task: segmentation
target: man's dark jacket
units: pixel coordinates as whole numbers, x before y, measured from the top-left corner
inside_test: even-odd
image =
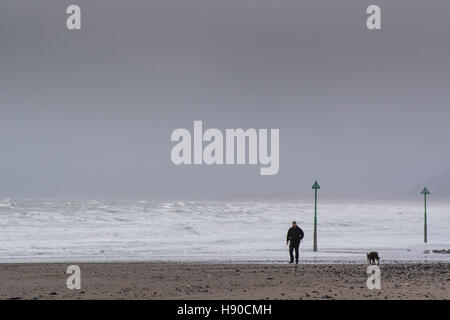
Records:
[[[291,244],[296,244],[300,243],[300,240],[302,240],[304,236],[304,232],[303,231],[299,226],[294,226],[296,227],[292,227],[288,230],[287,237],[287,241],[291,241]]]

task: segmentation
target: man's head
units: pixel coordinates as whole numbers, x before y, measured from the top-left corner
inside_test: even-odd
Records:
[[[297,222],[295,221],[292,222],[292,227],[296,227],[297,226]]]

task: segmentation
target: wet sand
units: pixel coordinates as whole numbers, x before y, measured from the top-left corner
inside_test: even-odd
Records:
[[[366,286],[366,265],[356,264],[301,264],[297,267],[293,265],[283,264],[210,264],[188,263],[74,263],[81,267],[81,290],[68,290],[66,284],[68,263],[38,263],[34,264],[0,264],[0,299],[51,299],[55,300],[70,299],[201,299],[336,299],[450,299],[450,263],[381,264],[381,290],[369,290]]]

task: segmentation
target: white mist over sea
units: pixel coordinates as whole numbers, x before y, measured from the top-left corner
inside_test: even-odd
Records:
[[[378,202],[374,203],[325,203],[318,206],[318,239],[319,253],[312,252],[313,203],[287,202],[202,202],[119,201],[6,200],[0,201],[0,262],[148,261],[269,262],[287,261],[286,233],[292,220],[297,220],[306,235],[301,245],[301,260],[321,262],[362,262],[365,258],[365,251],[379,251],[382,260],[423,261],[450,261],[450,255],[424,251],[437,249],[450,249],[450,204],[429,202],[428,221],[429,244],[423,244],[423,203]]]

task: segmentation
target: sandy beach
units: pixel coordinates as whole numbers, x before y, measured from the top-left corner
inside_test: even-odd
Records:
[[[381,290],[369,290],[366,286],[366,265],[356,264],[301,264],[297,266],[285,264],[208,264],[186,263],[81,263],[81,290],[68,290],[66,284],[67,278],[66,269],[71,264],[53,263],[41,263],[37,264],[0,264],[0,299],[52,299],[150,299],[161,300],[184,299],[245,299],[380,299],[450,299],[450,263],[381,264]]]

